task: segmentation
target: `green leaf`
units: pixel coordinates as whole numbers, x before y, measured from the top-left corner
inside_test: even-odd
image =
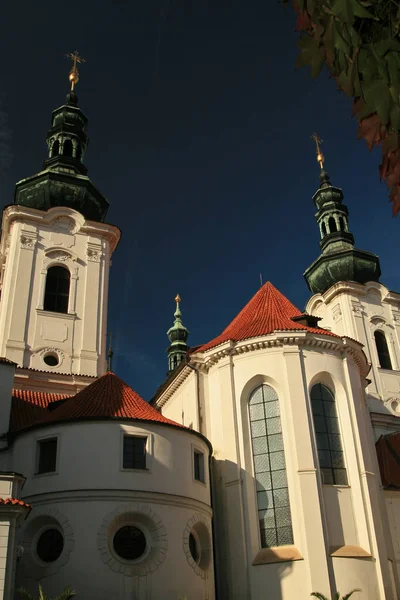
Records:
[[[311,593],[311,596],[318,598],[318,600],[327,600],[329,599],[325,596],[319,593],[315,592]]]
[[[353,590],[349,593],[344,596],[342,600],[348,600],[354,593],[362,591],[359,589],[355,589]]]
[[[389,118],[389,113],[392,103],[388,87],[383,80],[378,79],[363,85],[362,88],[367,105],[374,108],[374,112],[377,112],[383,124],[387,125]]]
[[[333,12],[339,19],[348,24],[352,24],[354,20],[354,15],[352,3],[347,0],[334,0],[331,7]]]
[[[346,95],[348,97],[350,97],[354,95],[354,88],[352,80],[345,72],[343,72],[337,77],[337,81],[340,87]]]
[[[310,65],[312,77],[316,77],[321,70],[324,63],[325,57],[323,46],[318,43],[311,35],[306,35],[301,37],[298,44],[301,50],[297,58],[296,66],[299,67]]]
[[[336,20],[333,25],[332,31],[332,35],[333,43],[334,47],[342,52],[347,56],[351,56],[351,47],[349,43],[345,39],[342,34],[340,27],[340,22],[339,24]]]
[[[398,105],[393,105],[390,111],[390,126],[392,130],[396,132],[396,134],[400,133],[400,106]]]
[[[361,18],[367,18],[376,19],[376,17],[365,8],[358,1],[359,0],[350,0],[352,7],[354,15]]]

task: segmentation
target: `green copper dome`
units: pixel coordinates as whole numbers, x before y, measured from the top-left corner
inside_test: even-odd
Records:
[[[175,318],[173,326],[168,330],[167,335],[171,343],[167,350],[169,367],[169,372],[173,371],[184,359],[188,351],[187,339],[189,334],[189,332],[186,327],[182,323],[182,314],[180,308],[181,297],[178,294],[175,299],[176,303],[176,309],[174,315]]]
[[[304,273],[307,284],[312,293],[323,293],[338,281],[354,281],[362,284],[371,281],[378,281],[381,273],[378,255],[354,248],[354,238],[348,227],[348,209],[343,203],[343,193],[341,189],[333,186],[330,182],[328,174],[322,168],[320,176],[320,186],[313,198],[315,204],[317,208],[316,219],[319,226],[321,238],[320,242],[321,254]]]
[[[43,170],[32,176],[22,180],[16,184],[14,203],[44,211],[56,206],[63,206],[72,208],[78,211],[87,219],[97,221],[104,221],[109,205],[106,199],[87,176],[87,169],[83,163],[83,158],[88,145],[87,124],[88,120],[78,106],[78,98],[72,90],[67,96],[65,104],[53,111],[52,116],[51,127],[46,138],[48,149],[48,157],[43,164]]]

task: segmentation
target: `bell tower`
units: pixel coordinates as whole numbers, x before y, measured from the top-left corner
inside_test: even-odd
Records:
[[[106,371],[106,334],[108,285],[110,260],[120,238],[120,229],[105,222],[109,202],[89,179],[83,160],[88,144],[87,119],[79,107],[74,88],[78,80],[77,63],[83,61],[76,52],[72,56],[74,63],[70,75],[71,89],[66,98],[66,102],[52,113],[51,127],[47,135],[48,155],[41,171],[18,182],[15,189],[14,204],[6,207],[3,213],[0,249],[0,280],[1,290],[0,313],[0,355],[17,363],[19,373],[26,369],[26,377],[32,377],[32,372],[52,372],[52,377],[70,375],[79,376],[98,376]]]

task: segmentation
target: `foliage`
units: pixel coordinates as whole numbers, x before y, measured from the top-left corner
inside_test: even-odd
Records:
[[[293,5],[298,14],[297,29],[302,33],[299,42],[300,51],[297,62],[298,66],[310,65],[312,77],[316,77],[325,63],[341,90],[349,97],[353,97],[353,113],[358,119],[358,138],[364,138],[370,151],[374,145],[382,145],[382,163],[380,167],[380,177],[387,183],[394,216],[400,211],[400,5],[398,0],[293,0]],[[286,4],[291,0],[280,0]]]
[[[354,589],[343,597],[341,597],[339,592],[336,593],[333,599],[334,600],[347,600],[356,592],[362,591],[358,589]],[[318,600],[329,600],[327,597],[317,592],[313,592],[312,594],[311,592],[311,596],[318,598]]]
[[[24,588],[20,588],[16,590],[17,594],[20,596],[21,600],[52,600],[44,594],[41,584],[39,584],[39,596],[34,596],[25,589]],[[76,592],[71,589],[71,587],[67,587],[61,594],[57,596],[54,600],[69,600],[75,596]]]

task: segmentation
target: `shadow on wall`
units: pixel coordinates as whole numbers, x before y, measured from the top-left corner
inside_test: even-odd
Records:
[[[282,580],[293,572],[293,560],[282,561],[278,548],[268,547],[262,542],[261,531],[266,522],[260,522],[259,516],[269,516],[273,507],[273,495],[265,493],[265,513],[260,515],[256,501],[252,504],[250,498],[256,498],[256,492],[270,492],[248,472],[241,468],[234,462],[213,457],[211,463],[211,475],[213,495],[213,513],[216,585],[216,597],[220,600],[230,600],[244,598],[255,600],[283,600]],[[249,493],[253,488],[255,493]]]

